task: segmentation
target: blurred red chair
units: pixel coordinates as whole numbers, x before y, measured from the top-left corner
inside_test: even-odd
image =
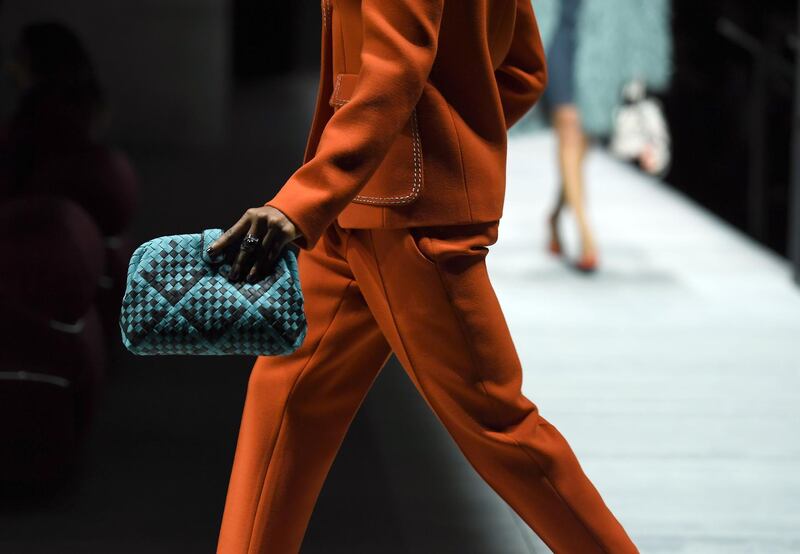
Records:
[[[11,480],[41,479],[57,476],[69,465],[79,438],[91,420],[97,389],[103,375],[105,351],[101,326],[95,305],[97,285],[105,266],[104,244],[100,231],[86,211],[70,201],[46,196],[24,196],[0,205],[0,247],[6,261],[0,267],[0,345],[0,441],[4,446],[4,455],[0,457],[0,474]]]
[[[40,160],[25,189],[30,192],[58,195],[72,200],[83,207],[96,222],[105,238],[105,253],[106,265],[99,284],[98,308],[110,337],[115,339],[121,300],[124,291],[128,262],[133,250],[133,244],[126,234],[136,208],[138,196],[138,185],[134,171],[125,156],[102,145],[87,143],[71,151],[54,154]]]

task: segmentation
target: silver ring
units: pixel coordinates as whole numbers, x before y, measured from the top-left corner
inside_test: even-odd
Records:
[[[251,253],[255,251],[260,247],[261,243],[261,239],[253,234],[248,234],[243,240],[240,246],[240,250],[246,253]]]

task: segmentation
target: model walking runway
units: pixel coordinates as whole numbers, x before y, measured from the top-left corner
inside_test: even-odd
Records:
[[[322,484],[352,418],[389,353],[394,351],[417,387],[478,472],[556,553],[626,553],[638,551],[582,470],[567,442],[521,392],[521,367],[485,269],[486,249],[495,242],[504,197],[507,131],[540,98],[547,78],[541,41],[530,0],[488,0],[455,6],[439,0],[406,0],[396,3],[350,0],[323,1],[321,73],[316,112],[303,165],[266,206],[249,209],[209,250],[212,256],[237,243],[242,248],[230,272],[231,281],[258,280],[269,271],[282,248],[291,241],[300,246],[300,278],[304,290],[309,327],[305,345],[292,356],[259,359],[251,377],[220,537],[220,554],[297,553]]]

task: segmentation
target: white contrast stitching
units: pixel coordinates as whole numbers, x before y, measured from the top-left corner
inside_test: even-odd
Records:
[[[323,0],[322,5],[323,8],[322,13],[323,25],[327,31],[328,26],[327,21],[328,21],[328,17],[330,10],[330,5],[329,0]]]
[[[413,179],[411,192],[402,196],[383,197],[358,195],[352,200],[355,203],[378,205],[402,205],[410,203],[419,196],[423,183],[423,165],[421,141],[418,122],[417,112],[416,107],[412,112],[411,123],[413,154]]]
[[[411,191],[407,195],[384,197],[358,195],[353,199],[354,203],[377,205],[401,205],[410,203],[418,197],[423,185],[423,164],[421,139],[416,108],[412,111],[411,120],[413,177]],[[349,99],[340,98],[343,74],[338,74],[336,80],[333,94],[329,102],[331,106],[338,108],[348,103]],[[330,0],[322,0],[323,9],[322,13],[323,25],[327,31],[331,8]]]
[[[337,76],[332,97],[329,103],[335,107],[340,107],[350,101],[346,99],[342,99],[339,97],[341,90],[342,79],[344,74],[339,74]]]

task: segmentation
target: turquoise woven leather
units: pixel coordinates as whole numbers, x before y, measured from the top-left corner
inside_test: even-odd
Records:
[[[248,355],[281,355],[291,353],[301,345],[306,333],[306,322],[298,274],[296,254],[292,249],[285,249],[272,274],[258,283],[230,283],[226,277],[236,250],[227,252],[215,259],[209,257],[205,249],[222,234],[222,230],[216,229],[197,234],[160,237],[146,242],[135,251],[129,265],[126,290],[122,304],[120,324],[124,344],[132,353],[142,355],[170,354],[215,355],[231,354]]]

